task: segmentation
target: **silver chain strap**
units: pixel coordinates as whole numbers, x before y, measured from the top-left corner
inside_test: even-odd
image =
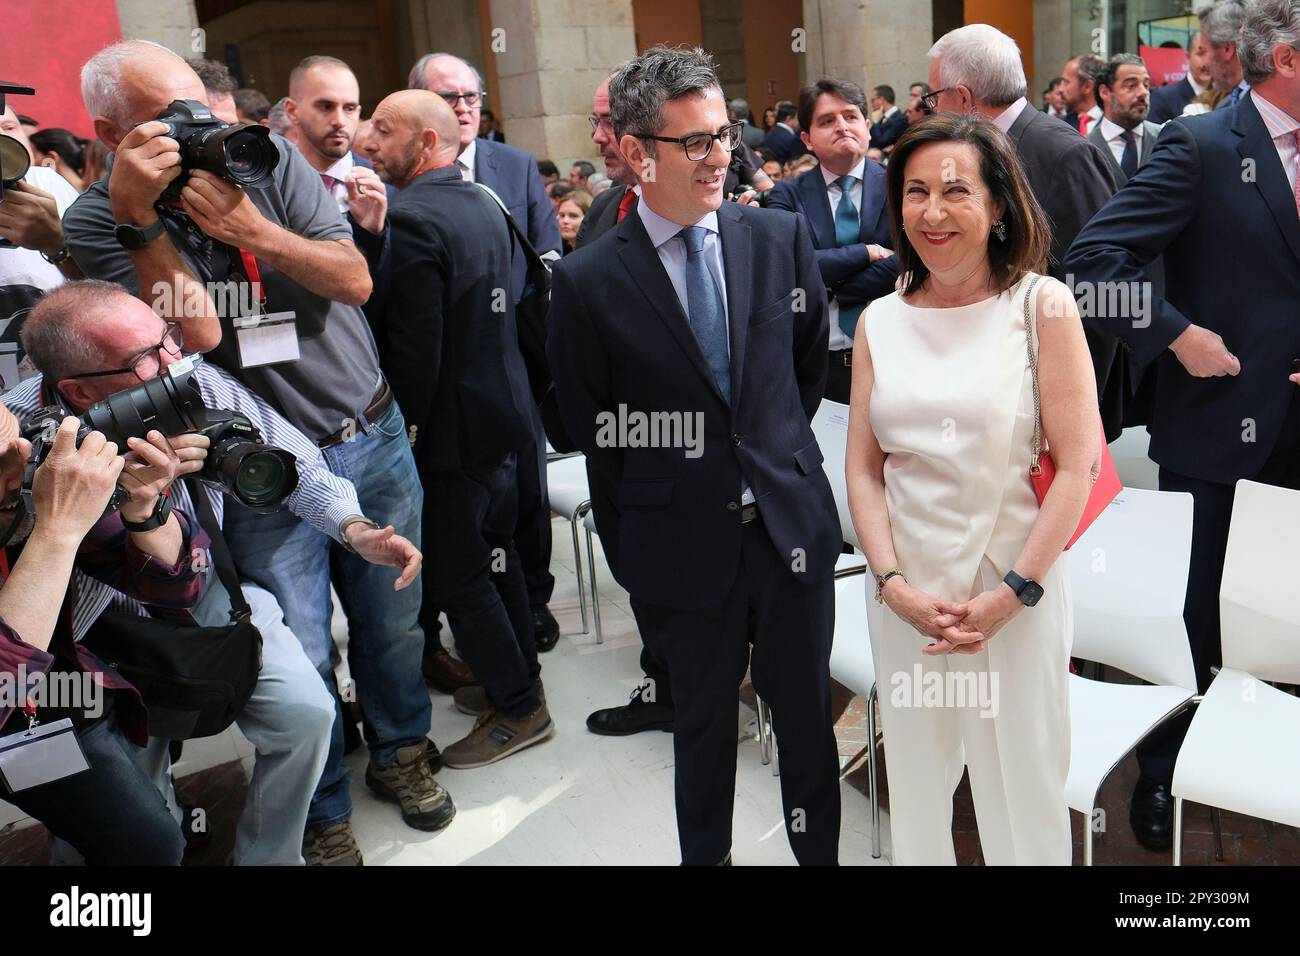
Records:
[[[1031,372],[1033,392],[1034,414],[1034,430],[1031,445],[1031,473],[1038,474],[1042,447],[1041,403],[1037,359],[1033,343],[1033,324],[1030,307],[1030,300],[1034,289],[1041,277],[1036,275],[1027,284],[1024,303],[1024,317],[1029,368]]]

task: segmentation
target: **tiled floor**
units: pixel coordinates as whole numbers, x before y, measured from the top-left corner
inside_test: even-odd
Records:
[[[639,644],[626,596],[600,564],[604,643],[597,645],[593,634],[581,634],[568,523],[556,518],[554,568],[558,582],[552,606],[564,633],[557,648],[542,658],[548,700],[558,731],[550,741],[489,767],[468,771],[445,769],[437,777],[457,802],[458,816],[442,834],[422,834],[403,825],[395,806],[379,801],[364,787],[364,747],[347,758],[354,775],[354,826],[368,865],[451,864],[676,864],[678,858],[672,795],[672,736],[658,732],[627,738],[600,738],[584,730],[588,711],[621,702],[637,683]],[[179,779],[181,801],[207,811],[208,840],[187,854],[188,864],[221,864],[228,857],[251,758],[245,741],[230,734],[187,749],[186,764],[208,768]],[[738,865],[794,863],[783,832],[778,780],[760,761],[758,744],[752,737],[752,695],[746,687],[736,712],[739,746],[733,856]],[[1300,831],[1226,813],[1222,817],[1226,864],[1300,864]],[[1101,803],[1112,825],[1094,850],[1097,864],[1166,864],[1170,855],[1147,852],[1137,844],[1127,824],[1127,800],[1137,773],[1130,757],[1103,787]],[[884,859],[871,859],[865,762],[845,779],[840,861],[848,865],[888,862],[887,772],[882,775]],[[0,865],[41,864],[49,859],[49,840],[44,828],[17,823],[0,831]],[[836,698],[840,751],[845,762],[866,744],[865,702],[842,690]],[[956,795],[953,829],[959,864],[981,863],[974,811],[965,780]],[[1187,807],[1184,863],[1203,864],[1214,862],[1208,809]],[[450,698],[433,691],[432,737],[444,747],[468,731],[474,720],[455,711]],[[1081,861],[1081,817],[1075,814],[1076,862]]]

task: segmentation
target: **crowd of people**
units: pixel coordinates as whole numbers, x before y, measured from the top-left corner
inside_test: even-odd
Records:
[[[1034,107],[1016,41],[983,23],[953,29],[929,49],[930,73],[906,92],[824,76],[761,112],[725,94],[709,53],[660,45],[613,69],[592,93],[591,137],[600,157],[560,167],[507,143],[476,66],[450,53],[427,53],[363,121],[358,78],[342,59],[314,54],[295,66],[279,103],[237,85],[225,66],[138,40],[108,46],[80,68],[94,140],[25,125],[9,100],[0,130],[30,151],[31,167],[0,201],[1,529],[0,672],[93,676],[107,707],[0,700],[0,735],[68,720],[86,763],[5,795],[90,864],[179,864],[186,832],[169,773],[180,736],[156,736],[162,709],[95,651],[119,616],[177,629],[252,621],[262,646],[255,684],[233,718],[257,750],[232,863],[359,865],[346,751],[367,747],[366,783],[419,831],[454,825],[454,779],[434,775],[502,762],[554,735],[540,660],[555,644],[547,447],[584,454],[596,527],[612,573],[631,596],[645,676],[628,701],[590,714],[588,731],[613,736],[672,730],[680,857],[685,865],[731,865],[738,689],[747,672],[774,716],[788,842],[800,864],[837,862],[841,796],[830,682],[835,563],[847,546],[811,420],[823,400],[848,406],[848,503],[880,611],[869,635],[878,673],[995,680],[996,715],[959,705],[915,706],[881,693],[895,863],[953,863],[952,791],[968,769],[987,863],[1068,864],[1070,594],[1061,556],[1084,515],[1107,441],[1146,425],[1163,489],[1191,492],[1195,508],[1185,621],[1202,692],[1220,659],[1217,599],[1236,481],[1244,477],[1300,490],[1300,268],[1300,0],[1221,0],[1200,12],[1184,80],[1154,90],[1146,63],[1131,53],[1071,57]],[[294,458],[297,481],[276,507],[254,508],[210,467],[218,450],[206,431],[154,424],[117,443],[100,426],[184,383]],[[1167,722],[1142,743],[1129,823],[1146,847],[1172,842],[1171,778],[1187,719]],[[270,160],[256,178],[196,163],[167,115],[180,102],[225,124],[250,124]],[[697,416],[704,452],[610,436],[603,420],[615,411]],[[474,720],[460,740],[434,744],[428,684]],[[349,685],[338,686],[332,591],[346,616]],[[1118,312],[1081,293],[1104,283],[1138,290]],[[1030,475],[1049,448],[1056,476],[1040,495]]]

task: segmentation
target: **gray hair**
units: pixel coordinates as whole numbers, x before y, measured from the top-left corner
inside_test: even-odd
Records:
[[[105,117],[120,130],[130,129],[132,118],[122,88],[122,75],[125,64],[144,50],[152,49],[166,52],[184,64],[183,59],[165,46],[148,40],[129,40],[113,44],[101,50],[88,60],[81,70],[81,85],[84,104],[91,118]]]
[[[721,87],[712,56],[701,48],[673,48],[660,44],[629,61],[610,81],[609,95],[611,110],[611,121],[616,139],[630,133],[657,135],[664,126],[663,108],[665,103],[690,96],[702,96],[716,89],[721,96]],[[654,141],[644,141],[647,154],[654,157]]]
[[[1274,48],[1280,44],[1300,49],[1300,0],[1256,0],[1251,5],[1242,23],[1238,44],[1238,53],[1245,79],[1252,85],[1265,80],[1275,72],[1272,56]]]
[[[436,52],[422,55],[412,68],[408,77],[408,89],[428,89],[425,78],[425,73],[428,65],[432,60],[440,58],[448,58],[459,62],[468,67],[474,74],[479,92],[483,93],[485,89],[481,74],[473,64],[461,57],[447,52]]]
[[[730,101],[727,105],[728,110],[734,113],[743,120],[747,119],[750,112],[750,108],[747,100],[741,98],[737,98]]]
[[[93,279],[67,282],[49,292],[32,307],[21,331],[21,340],[24,352],[52,386],[69,376],[97,370],[107,358],[86,331],[98,323],[99,316],[118,298],[133,298],[128,290],[119,284]]]
[[[1246,16],[1246,4],[1241,0],[1219,0],[1221,1],[1197,11],[1200,27],[1208,42],[1214,45],[1220,45],[1236,41],[1243,22]]]
[[[1019,48],[1014,39],[987,24],[970,24],[951,31],[940,38],[927,53],[930,60],[939,59],[938,80],[941,89],[963,85],[969,89],[976,102],[994,107],[1007,106],[1027,94],[1027,82]]]
[[[287,115],[286,106],[287,97],[283,97],[269,108],[267,116],[268,129],[272,132],[283,136],[291,129],[293,124]]]

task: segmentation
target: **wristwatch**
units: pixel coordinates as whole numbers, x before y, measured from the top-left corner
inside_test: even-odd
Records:
[[[163,526],[167,521],[171,513],[173,505],[169,495],[164,493],[157,496],[153,513],[144,522],[133,522],[122,516],[123,525],[129,532],[140,533],[151,531]]]
[[[65,245],[52,255],[41,252],[41,255],[44,260],[53,265],[60,265],[72,257],[68,246]]]
[[[114,234],[120,245],[129,250],[139,250],[144,248],[152,241],[163,235],[165,231],[164,221],[160,218],[152,224],[143,228],[136,225],[123,223],[115,225]]]
[[[360,523],[365,525],[372,529],[378,530],[380,526],[372,520],[364,516],[353,514],[344,518],[340,525],[340,543],[343,548],[351,553],[356,554],[356,550],[347,539],[346,530],[353,524]]]
[[[1034,607],[1044,595],[1044,589],[1037,582],[1022,577],[1014,571],[1009,571],[1003,580],[1015,593],[1018,599],[1027,607]]]

